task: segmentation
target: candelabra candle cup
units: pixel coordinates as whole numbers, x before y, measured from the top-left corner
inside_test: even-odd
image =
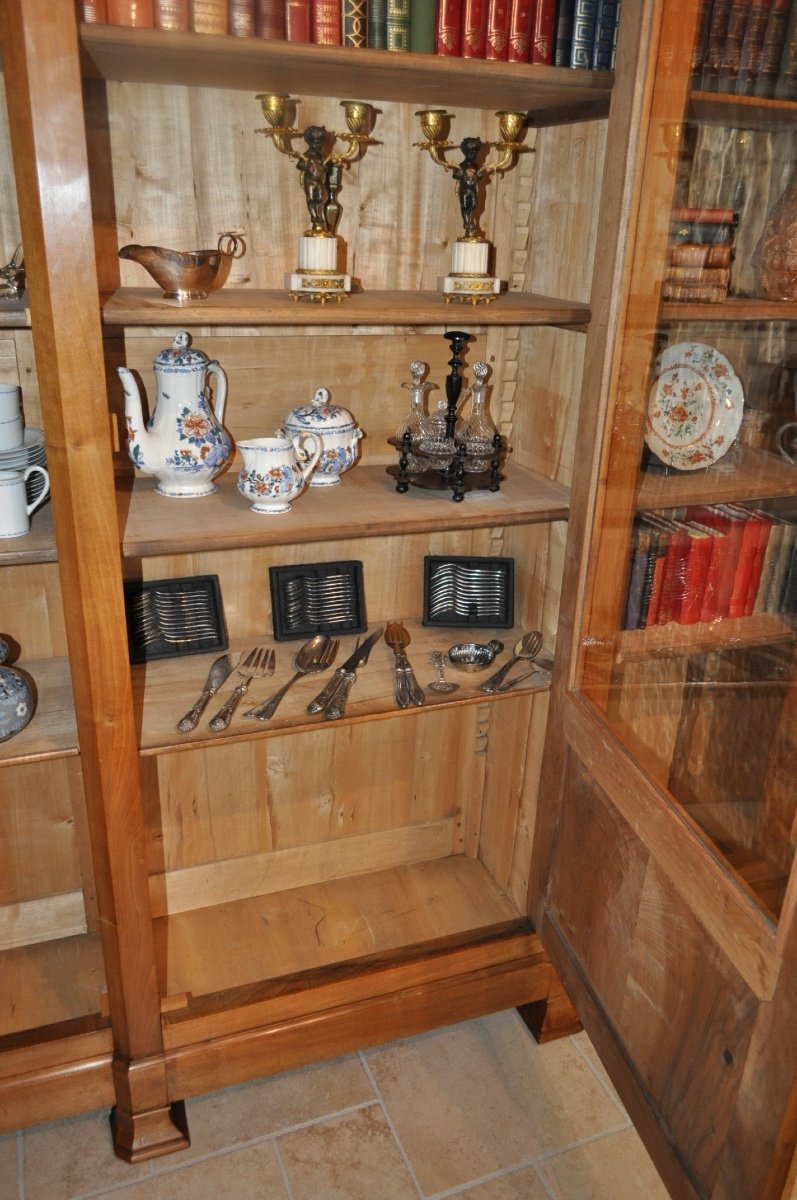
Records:
[[[495,114],[499,120],[499,134],[501,144],[516,145],[525,122],[525,115],[518,112],[500,111]]]
[[[263,114],[271,127],[276,128],[284,128],[285,112],[289,96],[270,93],[264,93],[257,96],[260,101]]]
[[[367,132],[367,123],[372,110],[370,105],[357,101],[340,101],[343,108],[347,127],[355,137],[363,137]]]

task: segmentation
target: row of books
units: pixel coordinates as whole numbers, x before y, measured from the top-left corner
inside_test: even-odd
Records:
[[[797,0],[703,0],[692,61],[694,86],[702,90],[790,99],[797,99]]]
[[[750,508],[732,503],[688,506],[665,514],[642,511],[635,524],[623,628],[638,629],[675,622],[684,625],[763,613],[795,613],[797,607],[797,519],[761,507]]]
[[[607,70],[613,69],[621,0],[82,0],[82,18],[87,22],[231,35],[363,48]]]
[[[672,214],[662,293],[662,299],[677,302],[723,303],[727,298],[730,284],[730,272],[738,214],[732,210],[721,208],[676,208]]]

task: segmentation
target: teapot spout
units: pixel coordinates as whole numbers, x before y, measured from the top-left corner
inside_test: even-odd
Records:
[[[157,468],[152,435],[147,431],[144,420],[140,393],[135,377],[128,367],[118,367],[117,370],[123,387],[125,399],[124,407],[127,435],[127,448],[129,457],[134,466],[146,474],[154,474]]]

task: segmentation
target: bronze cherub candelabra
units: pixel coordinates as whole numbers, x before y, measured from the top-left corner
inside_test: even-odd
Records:
[[[452,271],[440,284],[447,303],[454,299],[474,304],[491,302],[500,290],[501,281],[488,274],[490,244],[479,229],[476,215],[483,184],[494,174],[509,170],[516,164],[519,154],[530,150],[519,139],[526,119],[523,113],[501,111],[496,114],[499,121],[499,140],[485,143],[479,137],[465,137],[458,145],[447,140],[444,130],[451,116],[443,109],[423,109],[416,113],[426,140],[414,145],[428,152],[434,163],[451,172],[455,183],[464,231],[452,247]],[[459,163],[448,162],[446,152],[456,148],[460,150],[462,157]],[[484,148],[498,151],[498,158],[492,162],[484,161]]]
[[[258,95],[269,128],[257,130],[269,137],[278,151],[295,162],[310,218],[310,226],[300,238],[298,269],[286,276],[286,286],[294,300],[305,297],[322,303],[331,298],[340,301],[351,288],[351,277],[338,269],[339,248],[337,230],[342,210],[338,199],[344,169],[360,158],[368,145],[378,144],[369,132],[374,120],[373,106],[357,101],[342,101],[348,130],[341,132],[327,130],[324,126],[311,125],[302,130],[286,124],[286,109],[291,97],[267,93]],[[291,142],[301,137],[306,145],[302,151],[294,149]],[[334,149],[339,140],[347,144],[345,149]]]

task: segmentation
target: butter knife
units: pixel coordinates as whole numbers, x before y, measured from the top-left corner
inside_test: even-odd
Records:
[[[202,692],[195,704],[181,719],[176,726],[179,733],[187,733],[193,730],[196,726],[209,701],[216,693],[232,672],[234,665],[230,654],[224,654],[216,659],[211,666]]]
[[[323,711],[329,716],[330,708],[337,713],[336,719],[343,713],[337,711],[336,702],[340,699],[344,708],[348,693],[356,678],[356,669],[366,662],[373,646],[381,637],[383,631],[381,627],[369,636],[362,645],[358,644],[352,654],[336,671],[324,689],[307,707],[307,713],[317,713]]]

